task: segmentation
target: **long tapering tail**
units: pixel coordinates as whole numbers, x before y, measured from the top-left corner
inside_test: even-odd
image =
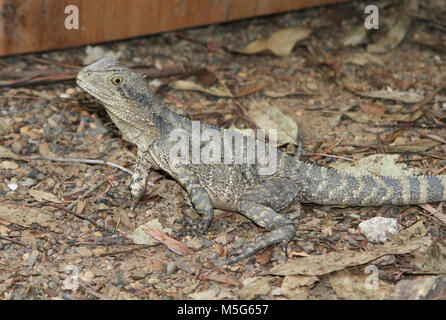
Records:
[[[350,174],[340,172],[334,169],[308,164],[300,163],[298,172],[303,182],[302,201],[320,204],[335,205],[380,206],[378,205],[392,204],[396,205],[417,204],[442,201],[446,201],[446,175],[432,176],[400,176],[396,177],[382,176],[361,176],[357,177]]]

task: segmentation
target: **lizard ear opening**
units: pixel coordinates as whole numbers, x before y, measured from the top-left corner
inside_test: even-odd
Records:
[[[112,80],[110,80],[113,85],[118,86],[123,84],[124,80],[124,78],[120,76],[115,76],[110,79]]]

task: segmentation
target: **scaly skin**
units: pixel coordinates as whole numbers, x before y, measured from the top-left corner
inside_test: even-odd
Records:
[[[277,170],[269,175],[260,174],[261,164],[236,164],[235,162],[211,164],[189,162],[184,164],[171,160],[169,155],[176,142],[169,139],[172,130],[183,129],[192,137],[192,121],[167,108],[156,98],[147,82],[141,77],[112,58],[102,58],[94,63],[82,69],[77,76],[78,85],[95,97],[102,103],[125,139],[137,146],[138,150],[136,168],[131,180],[132,209],[143,195],[146,185],[150,167],[159,168],[165,171],[181,184],[188,193],[195,210],[201,217],[198,222],[186,217],[180,221],[186,229],[186,233],[197,236],[206,231],[212,222],[214,208],[239,212],[260,226],[270,231],[253,242],[236,251],[230,252],[232,257],[225,261],[229,264],[241,260],[272,244],[281,243],[284,249],[295,234],[295,224],[279,212],[301,202],[328,205],[375,206],[390,204],[397,205],[418,204],[446,200],[446,178],[442,176],[424,176],[390,177],[365,176],[357,177],[331,169],[302,162],[277,150]],[[207,129],[219,130],[222,136],[227,132],[238,135],[232,131],[207,124],[200,123],[200,133]],[[210,144],[209,140],[200,143],[199,147],[201,151]],[[244,143],[242,153],[246,156],[248,152]],[[233,148],[231,152],[234,158],[238,151]],[[193,139],[189,139],[189,146],[194,143]],[[245,142],[252,138],[244,137]]]

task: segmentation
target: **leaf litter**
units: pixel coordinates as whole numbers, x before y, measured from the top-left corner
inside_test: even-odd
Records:
[[[393,297],[421,299],[441,296],[437,288],[444,286],[445,251],[443,213],[434,204],[408,207],[350,208],[301,205],[297,238],[290,242],[288,262],[277,245],[243,261],[226,267],[216,264],[228,251],[256,238],[262,231],[240,215],[217,210],[210,230],[202,238],[176,238],[195,253],[178,255],[184,247],[170,242],[170,232],[178,227],[173,222],[185,213],[193,215],[186,192],[165,174],[150,170],[148,189],[134,212],[127,209],[129,175],[134,166],[135,150],[125,143],[102,109],[94,101],[83,98],[73,82],[60,80],[72,79],[86,54],[82,48],[8,59],[1,74],[9,77],[0,89],[0,157],[6,161],[0,163],[0,298],[5,299],[184,299],[386,299]],[[420,174],[444,171],[444,68],[441,43],[445,30],[439,15],[440,9],[428,10],[433,1],[418,3],[418,11],[410,10],[411,26],[404,25],[398,17],[403,8],[397,3],[378,4],[383,23],[383,32],[360,30],[363,9],[354,2],[335,5],[334,11],[324,6],[279,15],[186,30],[181,40],[169,33],[103,45],[101,52],[120,53],[122,62],[139,69],[160,84],[157,93],[169,107],[220,126],[252,130],[256,127],[281,130],[285,144],[282,150],[291,153],[298,139],[303,140],[303,160],[323,165],[367,158],[369,154],[396,152],[402,153],[394,163],[406,164]],[[381,216],[397,220],[404,228],[383,245],[370,242],[358,229],[359,222]],[[94,162],[51,162],[42,159],[70,157],[107,160],[122,165],[120,170]],[[64,285],[69,264],[79,267],[81,287],[74,292]],[[379,290],[371,291],[364,285],[372,274],[364,272],[374,264],[379,270]],[[296,262],[296,269],[289,266],[290,275],[274,275],[269,271]],[[251,54],[229,50],[225,44],[244,49],[259,38]],[[31,91],[10,89],[24,84],[34,85]],[[379,40],[389,36],[396,41],[393,45]],[[381,54],[366,51],[380,44]],[[250,106],[264,104],[252,115]],[[419,31],[436,35],[429,39]],[[351,86],[344,85],[343,79],[349,79]],[[297,20],[302,29],[294,29]]]

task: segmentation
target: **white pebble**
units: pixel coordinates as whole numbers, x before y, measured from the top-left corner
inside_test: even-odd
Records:
[[[388,239],[386,234],[397,235],[402,228],[395,218],[376,217],[371,219],[364,221],[359,224],[360,231],[366,236],[369,241],[376,242],[386,242]]]

